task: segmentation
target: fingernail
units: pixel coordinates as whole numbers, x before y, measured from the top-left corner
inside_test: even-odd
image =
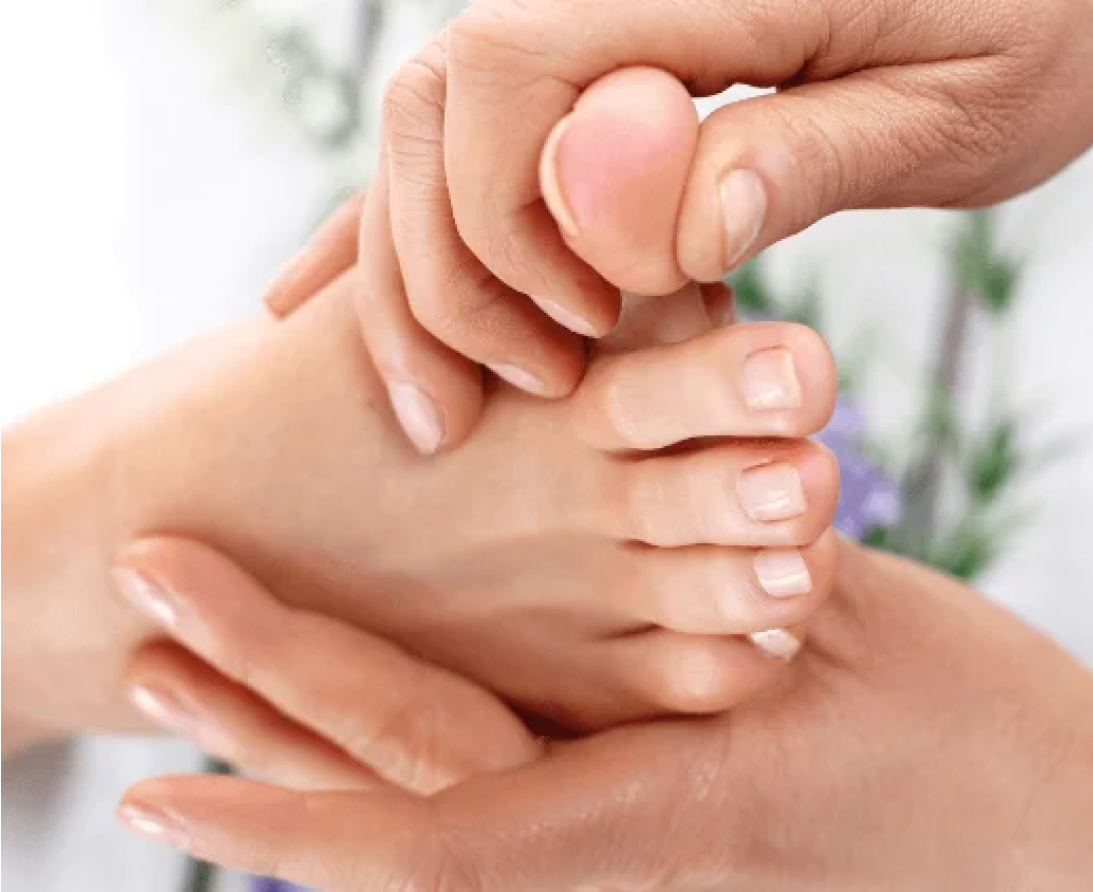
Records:
[[[587,321],[566,308],[552,301],[536,298],[535,302],[544,312],[561,325],[571,331],[588,338],[595,338],[599,336],[598,331]]]
[[[179,620],[179,606],[176,599],[152,577],[135,569],[126,567],[117,567],[110,572],[120,592],[141,612],[162,626],[175,629]]]
[[[759,649],[773,658],[785,661],[792,659],[800,649],[802,641],[785,629],[771,629],[749,634],[748,638]]]
[[[500,363],[488,366],[493,373],[513,386],[530,393],[538,395],[548,395],[544,382],[536,376],[517,366],[505,363]]]
[[[792,354],[786,348],[768,348],[752,354],[745,360],[743,371],[743,397],[748,408],[756,411],[800,408],[801,402],[801,392]]]
[[[760,177],[751,170],[739,169],[730,172],[721,182],[719,189],[725,241],[725,270],[731,270],[753,245],[763,226],[767,211],[767,201],[766,190]]]
[[[737,490],[740,503],[750,518],[758,522],[767,522],[785,520],[799,516],[805,512],[807,505],[799,474],[793,465],[781,461],[746,469],[737,480]]]
[[[575,218],[560,186],[558,156],[560,143],[572,120],[572,115],[567,115],[556,124],[549,135],[542,152],[540,162],[540,186],[545,203],[564,234],[569,237],[576,237],[579,233]]]
[[[443,443],[446,435],[443,417],[437,405],[420,387],[408,382],[396,382],[388,385],[388,389],[392,406],[401,426],[417,450],[424,455],[435,454]]]
[[[198,716],[175,695],[167,691],[142,685],[134,685],[129,691],[130,698],[134,705],[146,718],[162,728],[192,741],[207,751],[223,755],[226,751],[222,736],[211,728],[206,720]]]
[[[753,560],[754,572],[761,587],[770,595],[777,598],[797,596],[808,593],[812,588],[811,578],[806,564],[798,549],[768,549],[757,552]]]
[[[117,816],[125,826],[141,835],[175,848],[184,849],[188,848],[188,838],[178,817],[164,810],[143,803],[125,802],[118,807]]]

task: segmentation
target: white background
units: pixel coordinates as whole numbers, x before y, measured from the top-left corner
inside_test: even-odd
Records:
[[[294,249],[337,185],[342,168],[315,148],[268,103],[257,102],[261,87],[234,77],[215,43],[189,25],[178,4],[114,0],[16,4],[5,15],[0,266],[0,417],[7,423],[33,407],[84,388],[183,338],[255,308],[265,280]],[[1034,444],[1073,439],[1077,449],[1038,470],[1020,490],[1027,523],[982,585],[1093,664],[1093,568],[1089,514],[1093,498],[1093,348],[1093,222],[1093,159],[1087,157],[1047,188],[1007,209],[1003,220],[1007,244],[1033,258],[1018,307],[999,343],[976,330],[967,405],[985,404],[987,371],[1002,361],[1017,405],[1034,409],[1027,435]],[[911,212],[843,216],[772,252],[778,280],[787,286],[815,273],[823,285],[838,353],[866,334],[876,341],[863,397],[875,434],[897,436],[908,430],[910,407],[917,401],[944,284],[943,246],[952,219],[947,214]],[[126,784],[153,771],[191,767],[196,757],[185,745],[103,741],[81,745],[64,763],[51,754],[5,766],[3,876],[10,890],[176,888],[174,857],[113,827],[111,807]],[[412,45],[418,24],[407,18],[383,67]]]

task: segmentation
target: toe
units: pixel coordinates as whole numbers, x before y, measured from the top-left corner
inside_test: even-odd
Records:
[[[705,714],[719,712],[733,707],[746,700],[771,683],[785,667],[785,660],[775,658],[746,638],[728,637],[692,637],[664,630],[652,630],[610,642],[607,646],[611,648],[610,658],[620,676],[626,679],[630,696],[647,704],[648,715],[674,713]]]
[[[616,537],[663,547],[675,547],[702,543],[748,547],[805,546],[817,540],[833,519],[839,492],[839,465],[825,447],[810,440],[743,440],[706,447],[675,455],[618,462],[614,498],[601,500],[605,530]]]
[[[592,444],[607,451],[654,450],[699,437],[802,437],[818,431],[828,420],[834,407],[838,379],[832,358],[823,340],[815,331],[803,325],[776,322],[733,325],[687,341],[626,354],[597,357],[575,398],[578,428]]]
[[[805,622],[830,593],[834,571],[834,538],[829,533],[812,545],[801,548],[739,549],[704,546],[668,550],[634,546],[626,547],[624,574],[625,584],[612,589],[620,594],[609,607],[621,621],[655,625],[690,634],[748,634]]]

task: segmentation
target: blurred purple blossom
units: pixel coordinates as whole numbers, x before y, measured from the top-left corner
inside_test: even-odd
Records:
[[[841,472],[841,491],[833,525],[846,535],[858,540],[872,528],[892,526],[899,518],[901,503],[898,486],[862,454],[861,439],[865,424],[861,411],[844,397],[840,396],[831,421],[817,436],[817,440],[830,449],[837,461]]]

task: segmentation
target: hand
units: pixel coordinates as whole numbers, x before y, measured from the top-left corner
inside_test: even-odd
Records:
[[[158,640],[145,645],[135,656],[125,678],[134,706],[155,724],[190,739],[206,751],[260,776],[293,786],[372,789],[387,782],[418,793],[432,793],[470,775],[516,766],[538,757],[541,747],[515,716],[494,697],[454,674],[417,660],[390,643],[325,616],[286,606],[242,569],[209,547],[182,539],[161,537],[137,541],[124,549],[113,571],[121,590],[139,602],[149,589],[174,592],[171,602],[158,602],[177,616],[166,624],[176,643]]]
[[[418,447],[430,451],[459,443],[474,425],[482,398],[475,369],[460,357],[487,365],[527,391],[553,397],[571,391],[582,372],[579,345],[565,330],[595,337],[610,329],[619,311],[617,287],[645,295],[671,292],[687,278],[710,282],[772,243],[844,208],[921,205],[966,207],[994,203],[1040,183],[1092,144],[1093,6],[1064,0],[1045,3],[913,0],[690,4],[610,2],[479,0],[397,74],[387,91],[379,171],[384,236],[378,240],[361,231],[362,247],[396,254],[405,290],[402,311],[370,304],[367,313],[395,319],[370,347],[387,379],[413,382],[446,425]],[[737,82],[778,88],[778,92],[723,107],[699,126],[683,82],[695,94],[712,95]],[[288,302],[299,267],[274,286],[272,300]],[[301,266],[330,265],[305,253]]]
[[[124,798],[121,817],[140,816],[134,827],[211,860],[334,890],[417,888],[564,890],[575,888],[860,889],[1085,889],[1093,866],[1087,820],[1093,805],[1093,679],[1075,662],[1020,621],[948,578],[901,560],[843,543],[837,592],[813,624],[808,645],[777,690],[722,717],[622,728],[571,744],[530,765],[463,783],[424,801],[393,792],[292,792],[239,779],[179,777],[140,782]]]

